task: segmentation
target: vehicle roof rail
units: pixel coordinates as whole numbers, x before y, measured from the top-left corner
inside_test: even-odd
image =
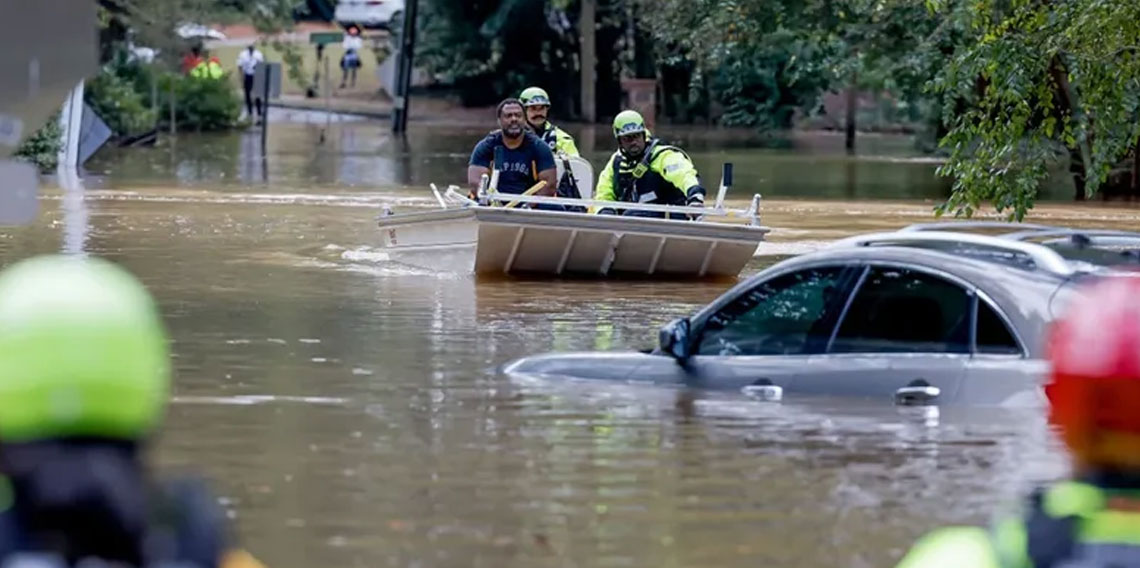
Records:
[[[899,230],[899,232],[938,231],[980,229],[1006,229],[1011,232],[1023,230],[1037,230],[1064,229],[1060,227],[1045,225],[1007,222],[1003,221],[947,221],[943,222],[918,223],[909,225]]]
[[[1091,239],[1099,238],[1116,239],[1140,239],[1140,232],[1134,231],[1089,229],[1069,228],[1058,227],[1038,230],[1031,230],[1021,231],[1000,235],[1004,239],[1024,241],[1034,238],[1079,237],[1085,237]]]
[[[854,236],[839,240],[832,245],[836,247],[867,246],[874,244],[879,245],[894,245],[901,246],[938,243],[971,245],[989,248],[1011,253],[1019,253],[1029,258],[1039,268],[1060,275],[1071,275],[1078,271],[1073,265],[1057,252],[1047,247],[1038,244],[992,236],[931,230],[913,230],[907,231],[885,232]]]

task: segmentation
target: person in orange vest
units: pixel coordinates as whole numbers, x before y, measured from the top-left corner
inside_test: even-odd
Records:
[[[1048,342],[1049,373],[1043,390],[1049,402],[1048,417],[1072,457],[1072,477],[1052,485],[1036,489],[1022,508],[1014,514],[998,517],[989,530],[979,527],[944,527],[924,536],[908,553],[896,568],[1042,568],[1083,567],[1126,568],[1140,566],[1140,273],[1109,276],[1082,289],[1051,327]]]
[[[201,46],[196,45],[191,48],[190,52],[183,57],[181,64],[181,69],[184,74],[188,75],[201,63],[203,59],[201,55]]]
[[[265,568],[231,540],[224,511],[204,483],[196,479],[161,479],[146,465],[144,449],[160,428],[171,383],[170,341],[152,296],[134,276],[113,262],[94,257],[47,255],[19,261],[0,271],[0,566],[35,566],[44,568],[103,567]]]

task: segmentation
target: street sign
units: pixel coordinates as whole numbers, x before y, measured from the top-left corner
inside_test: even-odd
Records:
[[[343,42],[344,36],[344,32],[310,32],[310,43],[322,45],[326,44]]]

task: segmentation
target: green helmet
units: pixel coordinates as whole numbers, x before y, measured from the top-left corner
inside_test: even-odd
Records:
[[[646,128],[645,123],[642,117],[638,112],[631,110],[626,110],[621,112],[614,118],[613,125],[613,130],[615,138],[625,135],[641,132],[646,132]]]
[[[545,105],[550,106],[550,99],[546,91],[538,87],[530,87],[521,92],[519,99],[525,107]]]
[[[129,272],[106,260],[50,254],[18,262],[0,272],[0,441],[21,442],[52,438],[86,436],[135,440],[145,435],[161,418],[170,382],[169,348],[164,326],[149,292]]]

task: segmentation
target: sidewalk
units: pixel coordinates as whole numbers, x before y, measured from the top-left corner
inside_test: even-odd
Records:
[[[326,109],[332,112],[356,115],[379,119],[391,119],[392,107],[392,102],[377,95],[373,100],[363,100],[333,96],[326,102],[324,97],[310,98],[295,94],[282,94],[281,98],[270,101],[270,106],[275,107],[306,110],[325,111]]]
[[[422,95],[413,95],[410,100],[410,122],[459,126],[486,126],[489,130],[495,127],[494,107],[464,108],[455,101],[445,97]],[[331,97],[327,107],[333,112],[367,117],[376,120],[391,120],[393,108],[392,102],[385,97],[374,95],[368,98],[350,97]],[[325,98],[307,98],[302,95],[283,95],[279,98],[270,102],[271,107],[303,110],[324,111],[326,107]]]
[[[380,62],[367,40],[386,41],[386,31],[366,31],[366,47],[361,55],[365,66],[358,70],[356,84],[340,88],[341,71],[338,63],[343,52],[339,43],[326,46],[325,51],[333,81],[327,108],[331,112],[364,117],[371,120],[390,120],[393,112],[393,101],[382,91],[377,71]],[[309,44],[309,34],[315,32],[343,31],[339,25],[329,22],[299,22],[291,32],[275,38],[299,45],[306,77],[305,84],[298,84],[288,75],[282,78],[281,98],[270,101],[270,106],[289,109],[322,112],[326,110],[326,101],[321,92],[314,98],[305,97],[305,89],[309,86],[308,75],[318,70],[314,45]],[[445,97],[413,95],[411,99],[409,121],[420,123],[445,123],[462,126],[486,126],[492,130],[495,125],[494,108],[463,108],[458,102]],[[280,62],[283,57],[270,46],[260,43],[260,37],[252,26],[243,24],[223,26],[210,26],[226,35],[226,40],[212,40],[206,43],[207,49],[219,58],[224,68],[233,74],[235,88],[240,89],[236,59],[241,50],[254,41],[268,60]],[[324,72],[323,64],[319,71]]]

